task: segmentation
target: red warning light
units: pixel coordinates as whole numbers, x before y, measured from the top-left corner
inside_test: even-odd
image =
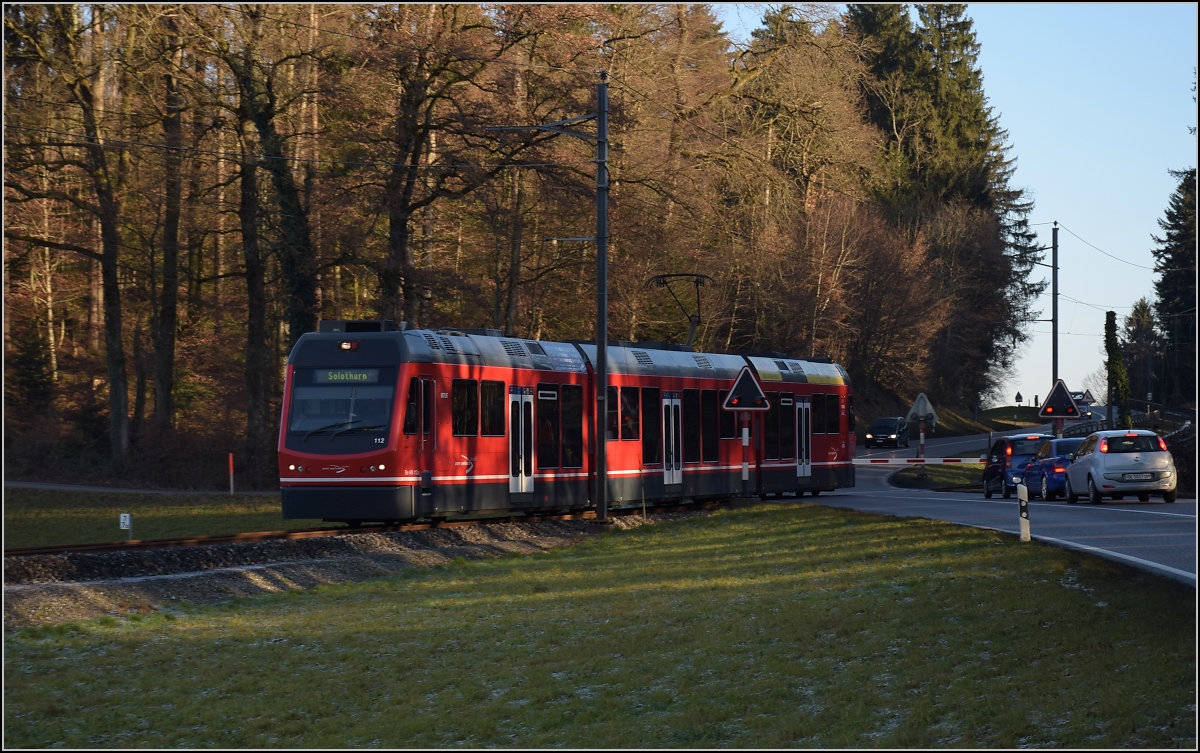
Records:
[[[1045,406],[1043,410],[1044,410],[1044,413],[1048,414],[1052,414],[1056,411],[1055,410],[1053,406]]]

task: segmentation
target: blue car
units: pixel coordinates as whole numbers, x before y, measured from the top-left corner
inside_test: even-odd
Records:
[[[1048,502],[1060,495],[1065,494],[1066,469],[1071,462],[1067,455],[1076,451],[1085,438],[1071,438],[1051,439],[1044,442],[1024,469],[1023,482],[1029,490],[1030,497],[1039,496]]]
[[[987,463],[984,469],[982,480],[984,497],[990,499],[997,490],[1007,499],[1017,492],[1017,487],[1021,482],[1024,469],[1034,456],[1044,441],[1054,439],[1053,435],[1041,434],[1005,436],[997,438],[988,455],[982,456]]]

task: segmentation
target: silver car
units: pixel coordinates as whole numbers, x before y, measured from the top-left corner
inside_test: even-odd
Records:
[[[1095,432],[1088,436],[1071,457],[1072,463],[1066,468],[1065,493],[1067,503],[1075,503],[1080,496],[1087,495],[1089,503],[1098,504],[1104,496],[1119,500],[1126,494],[1136,494],[1139,500],[1148,501],[1152,494],[1161,496],[1165,503],[1176,502],[1178,478],[1173,458],[1164,441],[1155,432],[1144,430],[1109,430]]]

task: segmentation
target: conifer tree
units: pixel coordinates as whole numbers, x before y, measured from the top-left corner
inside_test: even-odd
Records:
[[[1155,282],[1156,301],[1155,312],[1165,339],[1163,356],[1164,398],[1194,407],[1196,400],[1196,212],[1195,207],[1197,172],[1193,169],[1171,173],[1181,180],[1170,200],[1164,219],[1158,221],[1165,235],[1153,238],[1159,245],[1153,252],[1159,277]]]
[[[54,397],[54,387],[49,356],[49,349],[44,331],[36,321],[31,321],[22,328],[15,339],[11,373],[13,398],[21,405],[29,409],[30,413],[39,414],[50,408]]]
[[[1109,405],[1118,407],[1118,417],[1115,428],[1132,428],[1132,418],[1129,405],[1130,389],[1124,358],[1118,338],[1115,312],[1109,310],[1106,314],[1105,332],[1106,364],[1108,376]]]

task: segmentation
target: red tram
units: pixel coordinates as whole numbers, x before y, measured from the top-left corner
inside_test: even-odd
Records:
[[[485,512],[539,512],[590,508],[595,436],[602,431],[607,440],[608,498],[614,507],[660,501],[828,491],[854,485],[854,407],[849,377],[839,365],[814,361],[693,352],[679,346],[624,343],[608,346],[607,416],[595,417],[595,344],[536,341],[503,336],[497,331],[396,330],[390,322],[324,321],[319,332],[304,334],[291,352],[287,366],[278,455],[284,517],[352,522],[401,521]],[[769,399],[770,411],[751,414],[748,479],[744,488],[742,432],[738,415],[720,407],[742,369],[749,364]]]

